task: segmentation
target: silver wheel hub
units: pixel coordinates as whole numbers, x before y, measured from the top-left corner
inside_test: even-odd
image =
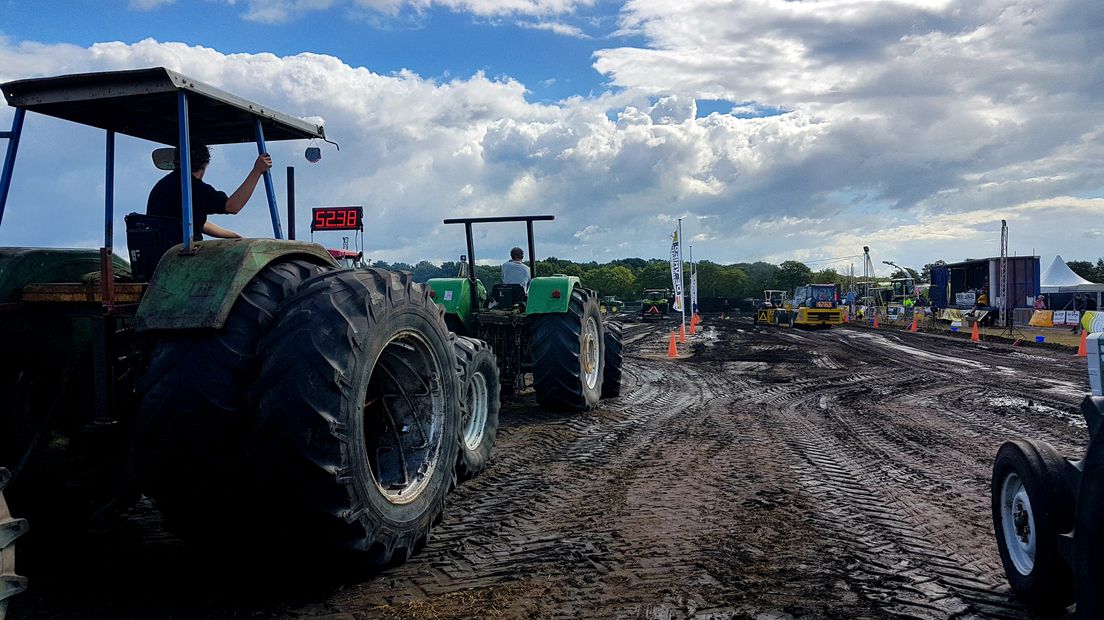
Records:
[[[489,392],[486,379],[482,373],[477,372],[471,376],[468,383],[465,403],[466,407],[463,429],[463,438],[464,444],[468,450],[477,450],[483,441],[484,431],[488,415]]]
[[[597,383],[601,349],[600,344],[600,332],[597,323],[593,317],[587,317],[584,321],[583,328],[581,358],[584,381],[589,389],[594,389]]]
[[[439,465],[442,442],[444,438],[445,400],[440,378],[445,371],[429,343],[420,332],[407,330],[394,335],[384,348],[373,367],[363,407],[365,440],[369,467],[378,490],[392,504],[406,504],[416,500],[428,486]]]
[[[1021,478],[1016,473],[1010,473],[1005,478],[1001,487],[1001,519],[1003,539],[1010,558],[1017,571],[1022,575],[1029,575],[1034,567],[1036,549],[1037,535],[1030,498]]]

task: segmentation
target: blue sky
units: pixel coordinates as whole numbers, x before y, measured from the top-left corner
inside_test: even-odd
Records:
[[[231,3],[200,0],[186,0],[158,5],[146,10],[124,9],[128,3],[72,0],[35,2],[39,10],[26,11],[27,1],[3,0],[4,31],[8,37],[48,43],[67,43],[85,46],[104,41],[136,41],[150,37],[163,41],[183,41],[229,53],[271,53],[283,56],[306,52],[334,55],[353,65],[364,66],[382,74],[408,69],[428,78],[445,79],[483,71],[490,76],[510,76],[524,83],[535,101],[553,101],[574,95],[589,95],[608,88],[607,80],[592,68],[592,53],[615,42],[620,45],[640,38],[618,33],[618,3],[606,2],[582,7],[551,22],[536,18],[505,19],[500,16],[483,16],[436,6],[418,10],[408,7],[393,15],[342,3],[277,23],[248,20],[249,8],[245,2]],[[579,29],[575,37],[533,27],[544,22]]]
[[[955,0],[624,0],[138,0],[110,2],[0,2],[0,81],[61,73],[162,65],[295,115],[319,117],[342,147],[313,168],[301,160],[302,145],[276,145],[277,169],[295,163],[300,205],[363,204],[373,220],[368,253],[387,260],[452,259],[460,240],[438,222],[446,216],[544,212],[558,216],[539,233],[538,252],[581,260],[661,256],[677,217],[700,257],[724,262],[856,256],[868,244],[875,258],[907,265],[997,254],[1001,218],[1010,221],[1013,251],[1093,260],[1104,253],[1104,147],[1104,113],[1098,104],[1104,94],[1104,4],[1088,0],[998,2]],[[94,198],[102,187],[101,136],[62,123],[29,119],[0,244],[99,245]],[[148,164],[151,145],[123,138],[119,147],[119,202],[139,206],[159,173]],[[232,189],[248,169],[248,147],[218,148],[208,178],[219,188]],[[260,191],[243,213],[218,223],[248,234],[265,235],[267,216]],[[492,230],[483,235],[483,257],[506,253],[517,232]],[[0,125],[10,123],[11,109],[0,105]]]

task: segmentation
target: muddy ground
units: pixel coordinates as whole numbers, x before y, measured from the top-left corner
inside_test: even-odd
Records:
[[[453,492],[446,518],[425,550],[406,565],[374,576],[280,558],[296,541],[273,541],[274,557],[259,563],[234,560],[232,550],[191,550],[163,530],[148,505],[119,527],[82,544],[42,553],[32,592],[13,601],[14,618],[490,618],[503,617],[730,618],[1030,618],[1008,594],[993,538],[989,506],[989,474],[1000,442],[1019,437],[1042,438],[1070,456],[1082,449],[1088,438],[1077,410],[1088,388],[1084,362],[1065,352],[972,343],[929,335],[846,327],[823,331],[753,328],[749,321],[709,319],[678,360],[667,360],[666,325],[627,324],[624,395],[587,414],[557,417],[537,411],[531,395],[505,408],[493,461],[487,472]]]

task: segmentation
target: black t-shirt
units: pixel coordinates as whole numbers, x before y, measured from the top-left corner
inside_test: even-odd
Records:
[[[182,220],[181,176],[179,170],[174,170],[157,182],[151,190],[147,202],[146,215],[168,217]],[[193,239],[202,240],[202,230],[209,214],[226,214],[227,194],[217,190],[203,181],[193,177],[191,181],[193,213]]]

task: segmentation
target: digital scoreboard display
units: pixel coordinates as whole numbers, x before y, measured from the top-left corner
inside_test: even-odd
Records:
[[[363,230],[363,206],[346,206],[344,207],[316,207],[312,209],[311,231]]]

